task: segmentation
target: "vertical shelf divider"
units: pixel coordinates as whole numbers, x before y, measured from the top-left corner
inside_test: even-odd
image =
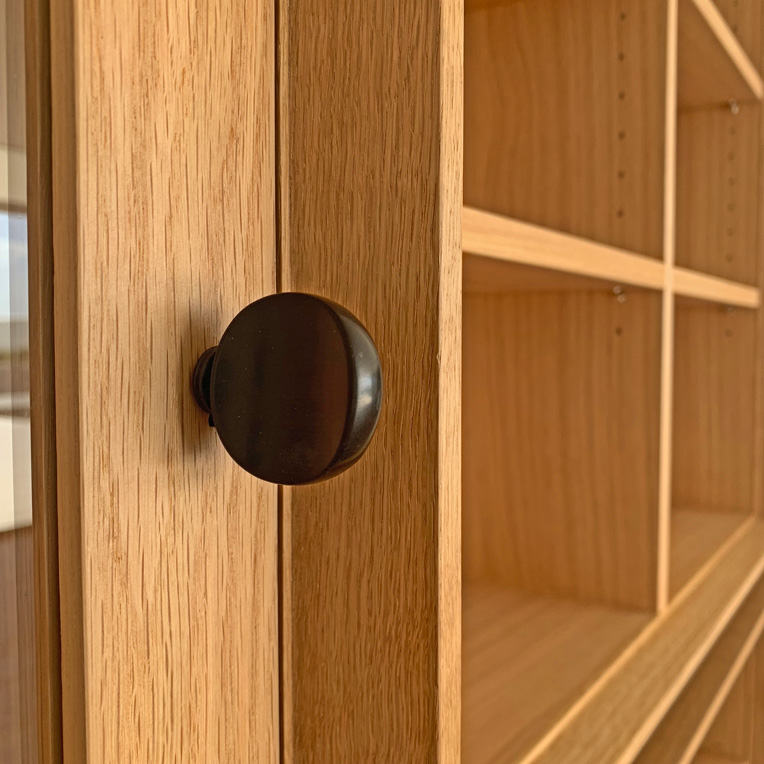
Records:
[[[659,485],[657,607],[659,614],[668,605],[671,517],[672,427],[674,312],[674,282],[676,203],[676,149],[678,58],[678,0],[668,0],[667,5],[665,127],[663,255],[664,263],[664,288],[662,298],[662,324],[660,408]]]

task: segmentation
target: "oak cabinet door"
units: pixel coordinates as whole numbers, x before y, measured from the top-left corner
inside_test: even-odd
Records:
[[[64,0],[50,3],[55,422],[64,761],[88,763],[138,762],[355,764],[398,762],[456,764],[459,754],[460,537],[461,71],[462,4],[456,0],[407,3],[301,0],[171,0]],[[364,457],[347,473],[315,486],[278,489],[245,473],[225,452],[190,393],[193,364],[245,305],[276,291],[308,292],[339,303],[358,317],[374,338],[383,366],[385,398],[376,436]]]
[[[61,582],[62,688],[64,759],[73,762],[275,762],[278,758],[277,550],[276,487],[249,476],[228,458],[190,394],[190,376],[196,360],[244,305],[275,290],[274,8],[272,0],[147,1],[69,0],[51,3],[53,222],[59,543]]]

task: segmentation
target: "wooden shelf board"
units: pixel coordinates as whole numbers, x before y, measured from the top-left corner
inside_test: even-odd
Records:
[[[679,267],[675,267],[673,271],[674,292],[678,295],[745,308],[760,308],[761,301],[760,290],[753,286],[738,283]]]
[[[678,89],[678,104],[680,108],[687,108],[726,104],[731,100],[761,100],[764,95],[764,82],[712,0],[679,0]]]
[[[579,604],[572,601],[535,597],[496,587],[467,585],[463,595],[463,701],[462,744],[463,760],[475,764],[498,760],[512,762],[518,760],[564,713],[582,692],[590,686],[650,621],[647,614]]]
[[[487,257],[500,261],[541,268],[621,284],[626,284],[653,289],[663,289],[665,267],[661,261],[509,218],[464,206],[462,216],[462,248],[465,253]],[[492,279],[485,278],[485,286],[492,287]],[[479,284],[473,284],[474,291],[478,291]]]
[[[466,293],[501,293],[515,291],[604,290],[620,285],[659,290],[664,289],[665,267],[662,261],[473,208],[464,207],[462,217],[462,246],[464,253],[463,288]],[[745,308],[757,308],[760,304],[760,289],[683,268],[674,268],[673,273],[674,291],[680,296]]]
[[[616,285],[625,285],[624,281],[589,277],[550,268],[529,266],[506,260],[485,256],[465,254],[463,258],[463,290],[465,294],[504,294],[516,292],[581,291],[611,291]]]
[[[691,764],[714,720],[751,654],[764,628],[764,582],[760,582],[722,635],[637,758],[633,764],[653,764],[657,762],[674,762],[678,764]]]
[[[671,521],[670,581],[669,596],[672,600],[681,590],[697,576],[704,573],[726,549],[749,520],[747,516],[741,514],[705,512],[682,509],[673,509]]]
[[[521,761],[525,764],[596,764],[631,761],[640,751],[759,580],[764,570],[764,523],[752,520],[725,555],[700,583],[677,598],[661,616],[648,626],[628,649],[578,701]]]

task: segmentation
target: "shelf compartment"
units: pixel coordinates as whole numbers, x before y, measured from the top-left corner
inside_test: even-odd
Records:
[[[463,595],[463,714],[462,759],[473,764],[498,761],[517,762],[604,671],[648,623],[649,617],[644,614],[579,604],[566,600],[534,597],[496,587],[466,586]]]
[[[690,764],[744,669],[764,628],[764,582],[759,582],[725,630],[643,749],[633,764],[653,764],[657,762],[674,762],[678,764]]]
[[[580,290],[463,295],[463,573],[465,582],[498,584],[543,596],[558,596],[591,603],[648,611],[656,608],[660,378],[660,340],[661,294],[633,289],[617,297],[610,291]]]
[[[727,762],[750,762],[758,757],[754,754],[754,741],[757,711],[755,707],[757,690],[760,681],[756,676],[757,660],[756,654],[762,643],[761,637],[757,645],[734,684],[702,743],[701,749],[696,758],[704,756],[716,756]]]
[[[708,568],[722,555],[744,529],[750,518],[744,515],[709,512],[701,512],[684,509],[673,509],[671,521],[671,544],[669,574],[670,578],[670,599],[674,597]]]
[[[679,0],[678,87],[678,103],[681,108],[699,107],[726,104],[730,101],[761,100],[764,95],[764,82],[737,38],[712,0]]]
[[[619,4],[588,0],[563,0],[552,2],[467,2],[464,26],[464,204],[660,260],[663,254],[665,147],[667,14],[664,0],[620,0]]]
[[[762,253],[760,230],[760,185],[759,166],[761,154],[761,104],[742,104],[734,111],[727,107],[681,112],[677,125],[676,265],[696,272],[703,273],[744,285],[759,286],[759,264]]]
[[[637,755],[761,578],[764,567],[764,524],[756,521],[750,525],[708,575],[685,597],[675,601],[658,621],[647,628],[623,656],[589,692],[583,694],[578,703],[533,750],[521,760],[524,764],[601,764],[605,761],[628,761]]]
[[[754,503],[754,485],[756,444],[755,419],[756,397],[756,373],[755,360],[757,352],[756,312],[726,309],[721,306],[678,300],[675,311],[672,500],[673,507],[738,515],[750,514]]]

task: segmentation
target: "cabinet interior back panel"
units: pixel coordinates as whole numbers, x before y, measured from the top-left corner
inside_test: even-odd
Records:
[[[753,461],[755,429],[754,416],[756,333],[756,312],[742,310],[729,310],[723,306],[681,301],[677,306],[675,320],[673,455],[673,503],[675,507],[707,511],[724,511],[747,514],[752,511],[754,465]]]
[[[464,197],[466,204],[652,256],[662,256],[666,31],[666,8],[663,0],[523,0],[467,11],[465,21]]]
[[[654,607],[656,591],[659,401],[660,295],[636,291],[627,293],[625,302],[619,302],[611,292],[581,292],[489,294],[464,295],[463,433],[463,540],[465,581],[508,585],[541,594],[572,596],[585,601],[647,609]]]
[[[681,113],[678,122],[677,147],[677,213],[676,264],[735,281],[756,285],[758,277],[760,218],[759,202],[760,170],[759,162],[761,135],[759,105],[742,103],[733,111],[727,106]]]

